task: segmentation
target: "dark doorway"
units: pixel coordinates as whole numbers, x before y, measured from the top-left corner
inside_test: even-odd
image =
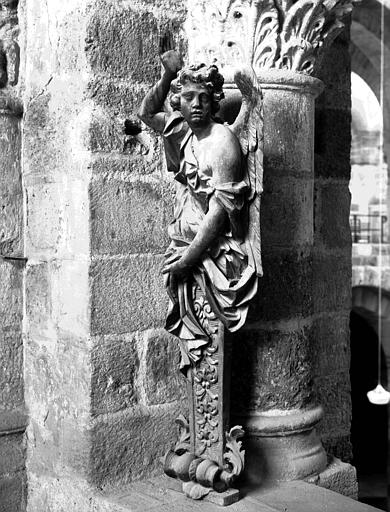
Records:
[[[387,464],[388,442],[388,405],[372,405],[367,398],[367,392],[376,387],[378,378],[377,372],[378,358],[378,338],[376,332],[372,326],[362,315],[352,311],[350,319],[351,341],[351,365],[350,369],[352,402],[352,419],[351,434],[353,449],[353,464],[357,469],[359,489],[359,501],[375,506],[383,510],[387,510]],[[382,352],[382,386],[387,387],[387,375],[385,359]]]

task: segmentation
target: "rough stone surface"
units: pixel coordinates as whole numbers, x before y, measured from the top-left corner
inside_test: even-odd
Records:
[[[329,437],[333,434],[337,435],[340,431],[344,433],[349,432],[351,419],[351,406],[350,385],[349,372],[348,369],[327,377],[320,377],[315,380],[318,402],[322,404],[325,414],[319,428],[320,435],[324,434]]]
[[[146,395],[146,403],[150,405],[168,403],[177,400],[183,399],[186,395],[186,379],[179,371],[180,352],[177,339],[162,329],[147,332],[145,338],[147,345],[145,356],[145,363],[144,384]]]
[[[25,439],[23,433],[14,433],[16,434],[11,434],[0,436],[0,451],[1,455],[0,464],[0,477],[17,472],[22,472],[25,468]]]
[[[151,12],[140,12],[127,6],[114,5],[114,2],[100,0],[94,4],[87,30],[87,53],[88,59],[94,73],[107,75],[137,82],[147,81],[153,83],[159,78],[160,66],[158,58],[158,21]]]
[[[309,403],[311,398],[311,390],[310,341],[310,328],[303,327],[295,330],[286,331],[268,330],[249,331],[245,329],[238,334],[233,346],[232,367],[232,409],[234,414],[244,413],[249,410],[292,409],[303,407]]]
[[[350,363],[349,317],[348,311],[343,316],[336,313],[322,315],[313,319],[311,353],[311,357],[313,372],[316,376],[323,375],[321,376],[331,375],[338,371],[345,371],[349,369]]]
[[[22,316],[22,298],[23,262],[12,260],[0,260],[0,280],[1,284],[0,289],[0,327],[4,333],[9,329],[16,330],[21,328]]]
[[[328,465],[325,471],[314,477],[307,479],[308,483],[312,483],[341,494],[350,498],[357,500],[358,496],[358,489],[356,473],[356,469],[352,466],[343,462],[335,457],[329,457]]]
[[[319,313],[337,311],[342,311],[344,312],[350,308],[351,294],[350,282],[351,272],[351,262],[346,254],[327,254],[316,252],[313,258],[313,275],[316,277],[313,283],[314,311]]]
[[[137,351],[136,335],[112,336],[95,337],[93,341],[92,359],[91,404],[91,411],[93,415],[115,412],[126,408],[135,404],[138,400],[138,392],[135,386],[139,364],[139,359]]]
[[[174,420],[181,412],[180,404],[174,402],[168,405],[149,407],[139,407],[114,414],[110,414],[98,417],[94,421],[92,429],[92,461],[90,477],[91,482],[100,487],[114,483],[118,485],[134,480],[138,480],[147,477],[151,474],[160,474],[162,468],[160,458],[175,444],[177,435]]]
[[[26,474],[23,470],[17,473],[0,476],[0,512],[19,512],[25,510],[27,498]]]
[[[161,270],[163,261],[161,256],[138,255],[122,259],[109,259],[95,260],[91,266],[91,326],[93,334],[117,334],[160,326],[164,323],[167,304],[167,297],[163,285]]]
[[[22,407],[24,402],[23,389],[23,350],[22,335],[20,329],[0,332],[0,360],[2,363],[0,366],[0,410],[11,410],[15,408]]]
[[[20,143],[21,145],[19,119],[15,117],[0,114],[0,133],[2,133],[0,140],[0,152],[1,156],[0,165],[0,254],[22,256],[23,246],[22,232],[23,230],[23,202],[21,178],[20,165]]]
[[[351,242],[351,232],[349,224],[350,194],[348,183],[344,180],[330,182],[317,180],[315,188],[315,210],[314,217],[316,222],[315,231],[318,245],[322,244],[330,249],[344,249],[350,252]]]
[[[264,193],[262,197],[261,208],[262,243],[264,248],[275,247],[284,247],[289,249],[303,245],[312,243],[313,239],[313,227],[310,221],[307,217],[307,207],[313,200],[312,182],[310,179],[296,178],[285,178],[282,180],[280,176],[264,175]]]
[[[166,228],[172,217],[173,198],[169,188],[155,182],[129,182],[113,179],[102,179],[104,180],[93,181],[90,188],[92,253],[97,254],[160,253],[164,252],[169,243]]]
[[[253,302],[249,316],[249,322],[259,319],[266,320],[275,320],[291,318],[298,316],[306,317],[312,313],[312,258],[308,250],[292,251],[283,250],[279,251],[272,251],[263,248],[263,253],[262,257],[264,274],[260,283],[260,292]]]

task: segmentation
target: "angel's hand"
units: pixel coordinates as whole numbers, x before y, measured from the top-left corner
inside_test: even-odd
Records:
[[[182,60],[178,52],[174,50],[169,50],[160,56],[161,61],[166,72],[167,72],[173,76],[176,76],[177,72],[181,69],[182,65]]]
[[[173,277],[180,279],[186,278],[188,274],[191,267],[189,264],[187,264],[184,257],[178,254],[175,254],[168,258],[165,263],[162,272],[164,274],[169,274],[170,278]]]

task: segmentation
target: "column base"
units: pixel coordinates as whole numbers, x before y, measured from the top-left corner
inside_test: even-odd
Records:
[[[275,410],[264,413],[248,416],[235,417],[233,421],[242,425],[246,433],[244,444],[246,455],[244,478],[249,484],[258,485],[262,483],[269,483],[305,479],[310,476],[319,474],[325,470],[327,465],[327,456],[315,429],[316,424],[321,420],[323,413],[321,406],[308,409],[287,411]]]
[[[358,485],[357,481],[356,468],[350,464],[343,462],[339,459],[332,457],[328,462],[326,469],[317,475],[309,477],[305,480],[308,482],[333,491],[356,500],[358,499]]]

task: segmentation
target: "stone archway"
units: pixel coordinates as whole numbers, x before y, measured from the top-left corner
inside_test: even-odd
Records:
[[[359,496],[360,500],[386,510],[387,492],[387,477],[389,434],[388,408],[384,406],[378,406],[370,404],[365,393],[376,386],[378,377],[377,363],[378,359],[378,327],[379,303],[378,289],[373,286],[357,286],[352,289],[352,306],[350,326],[351,334],[351,366],[350,370],[351,380],[352,415],[351,435],[353,447],[353,463],[357,469],[359,486]],[[386,329],[390,322],[390,292],[383,290],[381,299],[382,325]],[[381,348],[381,382],[386,387],[389,381],[388,376],[389,370],[388,346]]]

